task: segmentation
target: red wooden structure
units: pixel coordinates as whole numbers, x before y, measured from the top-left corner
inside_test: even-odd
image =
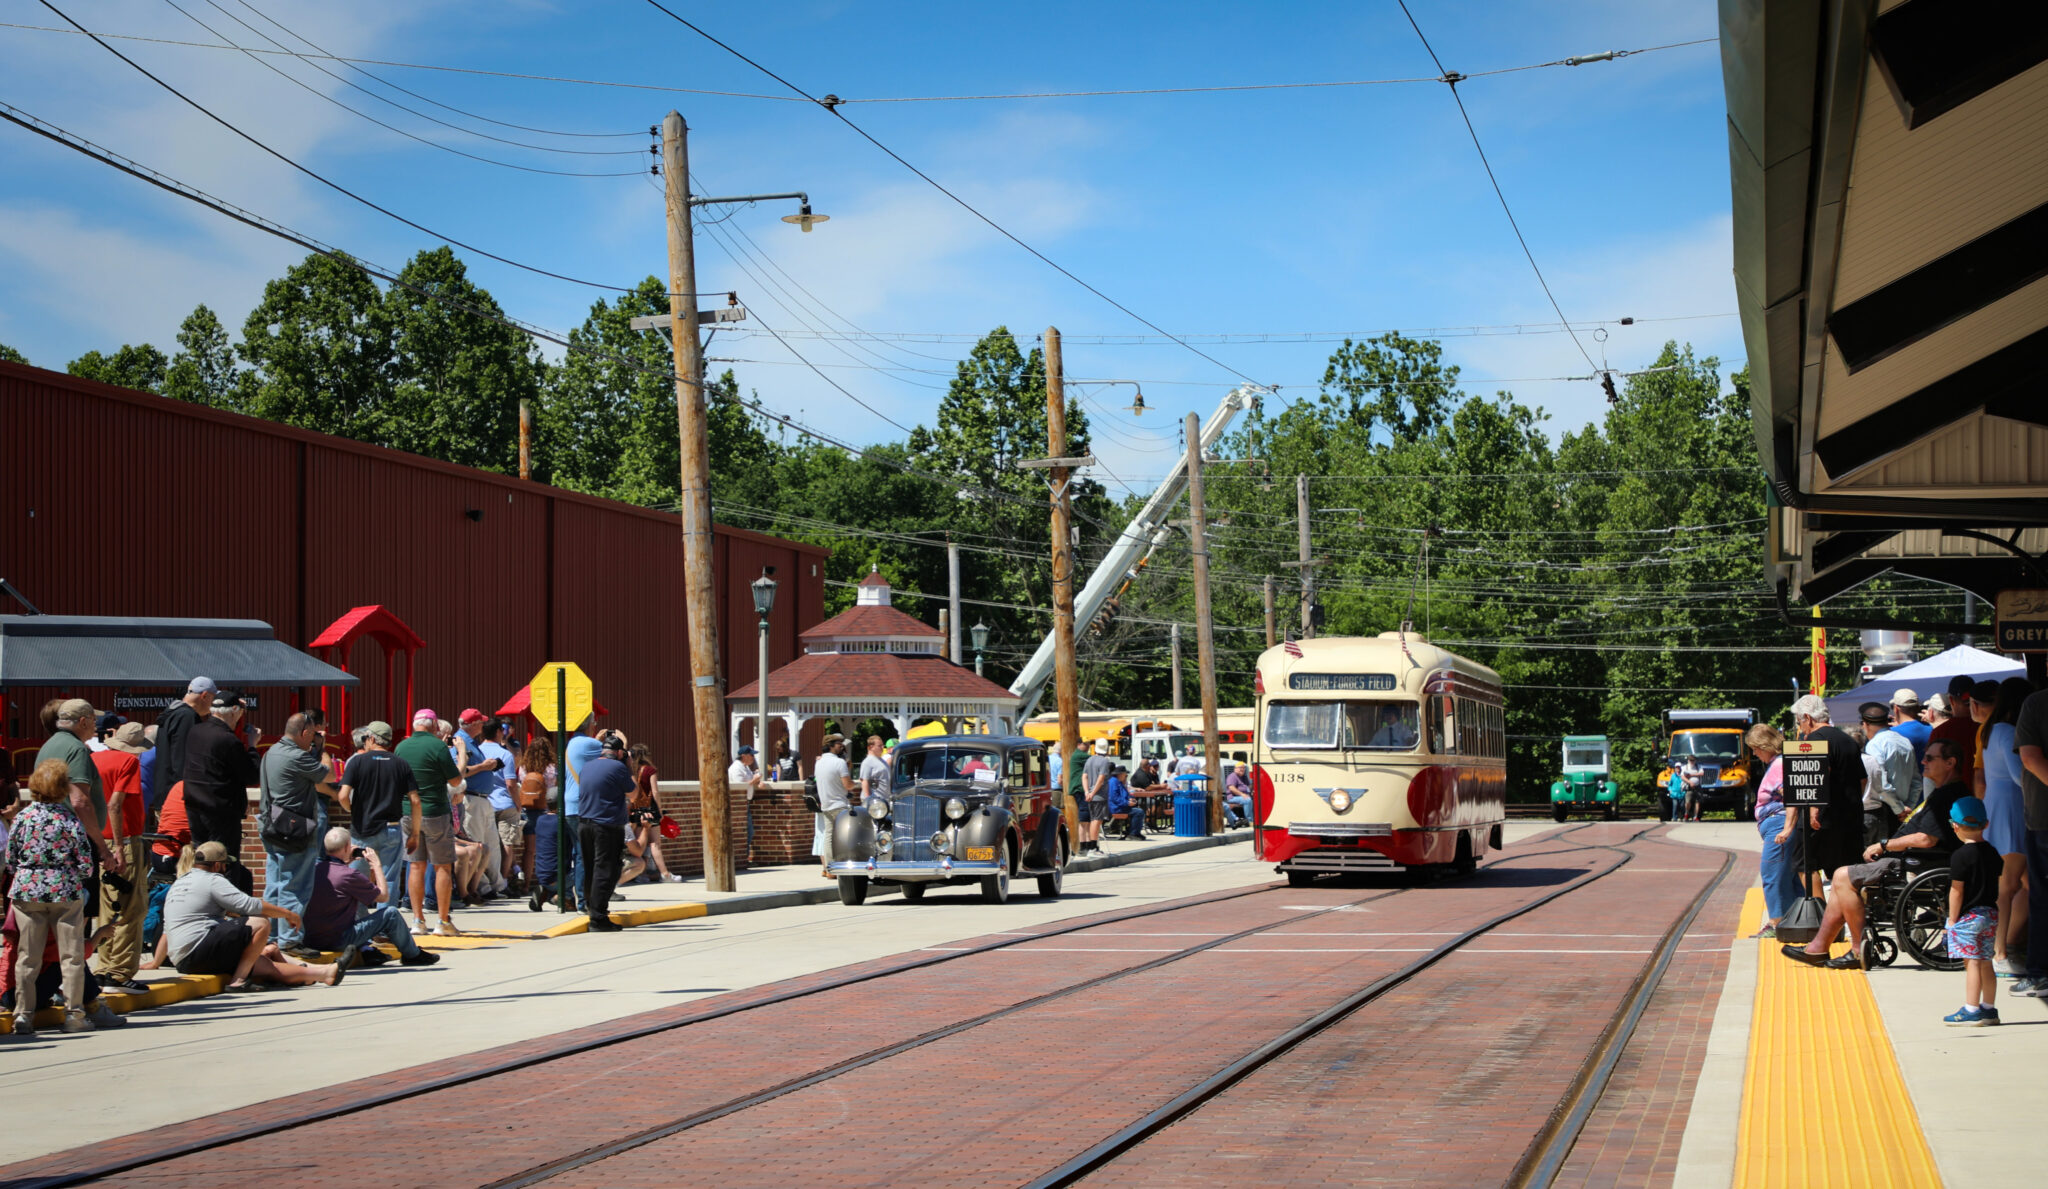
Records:
[[[494,714],[501,719],[523,717],[526,721],[526,736],[529,740],[535,733],[544,730],[531,711],[531,691],[529,685],[520,687]],[[604,716],[610,712],[593,697],[592,710],[596,716]]]
[[[354,643],[366,636],[383,646],[386,687],[385,719],[402,736],[408,728],[414,705],[415,656],[425,643],[403,620],[382,605],[357,606],[337,619],[307,646],[315,654],[347,673]],[[341,689],[338,714],[329,707],[330,689],[321,688],[321,708],[330,718],[329,739],[346,742],[352,728],[350,690]],[[404,653],[405,691],[405,715],[394,717],[394,654]]]

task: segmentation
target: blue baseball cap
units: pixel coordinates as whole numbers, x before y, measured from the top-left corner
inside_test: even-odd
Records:
[[[1987,810],[1983,801],[1975,796],[1961,797],[1953,803],[1950,812],[1950,819],[1953,824],[1982,829],[1988,822]]]

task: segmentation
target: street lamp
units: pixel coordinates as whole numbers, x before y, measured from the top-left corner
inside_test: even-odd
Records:
[[[977,677],[982,676],[983,655],[991,629],[984,622],[978,622],[969,629],[970,635],[975,654],[975,670]]]
[[[768,688],[770,615],[774,604],[778,583],[770,576],[774,570],[773,566],[764,568],[763,575],[751,584],[753,602],[759,618],[758,633],[757,721],[755,742],[758,770],[765,773],[770,759],[766,749],[768,738]]]

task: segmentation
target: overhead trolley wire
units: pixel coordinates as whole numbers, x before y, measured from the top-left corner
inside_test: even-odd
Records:
[[[553,176],[584,177],[641,176],[642,170],[608,171],[559,170],[520,164],[469,152],[435,141],[389,123],[348,104],[297,78],[272,63],[254,55],[249,55],[252,61],[305,91],[367,122],[421,144],[480,163],[526,172]],[[317,70],[371,97],[446,127],[502,143],[531,148],[536,147],[468,130],[413,110],[367,90],[315,64],[309,63]],[[164,1],[199,26],[239,49],[244,49],[181,6],[177,0]],[[630,150],[541,150],[596,155],[616,155],[634,153]]]
[[[1067,269],[982,212],[849,119],[835,102],[825,102],[691,22],[657,0],[647,0],[648,4],[706,40],[776,81],[796,94],[820,106],[851,130],[992,229],[1059,273],[1154,332],[1167,336],[1192,353],[1255,387],[1267,387],[1251,376],[1177,337]]]
[[[1438,82],[1442,79],[1419,77],[1246,84],[1225,84],[1172,87],[961,95],[855,97],[838,99],[841,104],[962,102],[979,101],[1361,87]],[[550,75],[327,54],[302,54],[284,50],[255,50],[307,59],[316,57],[337,62],[576,85],[786,102],[807,102],[796,96]],[[120,40],[217,50],[236,48],[217,44],[99,31],[98,36]],[[1579,64],[1585,59],[1567,58],[1469,73],[1467,79]],[[1613,59],[1718,42],[1718,38],[1704,38],[1610,52]],[[86,31],[0,21],[0,28],[66,34]],[[551,133],[556,135],[637,136],[633,133]]]
[[[459,248],[524,271],[588,287],[615,292],[632,292],[633,288],[591,281],[527,264],[475,246],[410,219],[343,186],[282,153],[202,105],[77,23],[49,0],[38,0],[47,8],[135,70],[181,100],[204,116],[291,168],[354,201],[409,227]],[[59,137],[49,137],[75,149],[79,147]],[[162,184],[139,172],[137,176],[158,185]],[[173,187],[163,187],[175,193],[183,192]],[[30,128],[47,136],[41,129]]]

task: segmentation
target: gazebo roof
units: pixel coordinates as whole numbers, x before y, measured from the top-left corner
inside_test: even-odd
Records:
[[[771,699],[827,698],[984,700],[1014,703],[1017,699],[1011,691],[935,654],[861,653],[811,653],[770,674],[769,691]],[[729,693],[728,702],[745,703],[757,698],[758,681]]]
[[[869,604],[853,606],[828,620],[799,633],[799,639],[862,637],[921,637],[942,638],[942,633],[938,629],[890,606]]]

